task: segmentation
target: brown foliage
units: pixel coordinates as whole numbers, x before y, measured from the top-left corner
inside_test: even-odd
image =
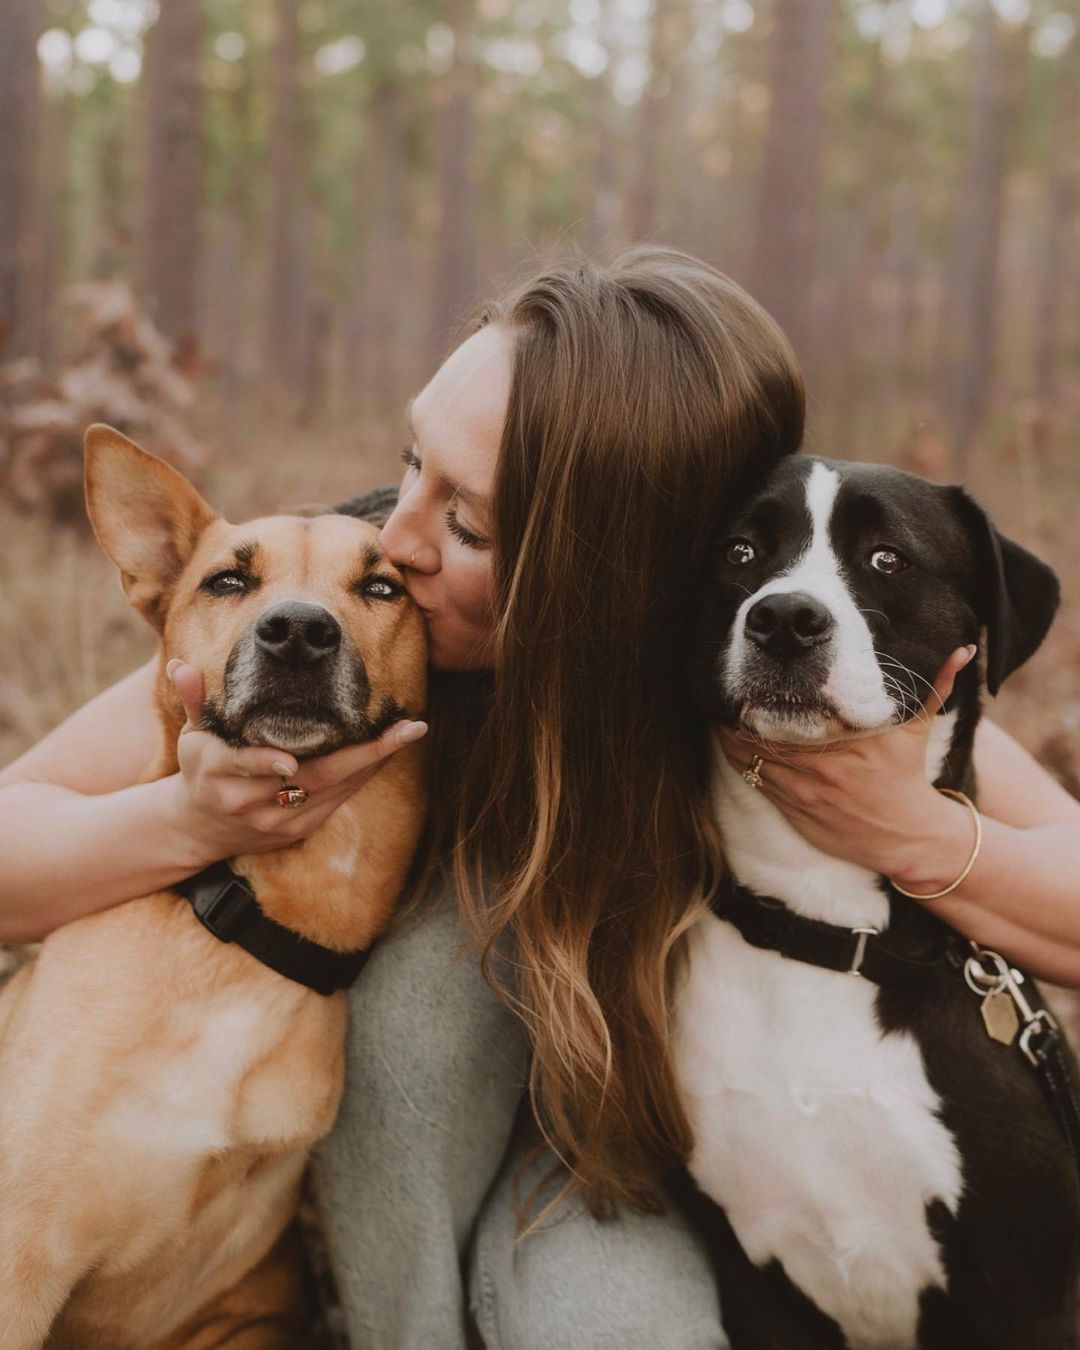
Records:
[[[204,461],[204,450],[183,424],[195,393],[190,380],[177,364],[170,344],[139,310],[131,288],[120,282],[93,282],[71,287],[68,298],[78,318],[78,354],[54,376],[46,376],[34,360],[27,358],[0,366],[0,486],[7,501],[18,510],[68,522],[83,520],[82,434],[93,421],[109,423],[187,470]],[[190,352],[179,353],[190,369]]]

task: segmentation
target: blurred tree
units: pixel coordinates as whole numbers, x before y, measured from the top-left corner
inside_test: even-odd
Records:
[[[686,228],[686,150],[689,128],[686,94],[688,77],[686,64],[692,29],[689,0],[653,0],[649,53],[649,76],[638,105],[638,143],[629,214],[631,236],[637,239],[655,238],[661,225],[678,230]]]
[[[152,316],[162,331],[181,346],[194,345],[197,337],[196,291],[199,251],[203,162],[201,70],[203,23],[201,0],[166,0],[147,39],[145,74],[146,106],[145,165],[143,191],[142,268],[143,289]]]
[[[1027,64],[1027,32],[1020,28],[1007,37],[992,0],[980,0],[973,42],[973,66],[968,125],[967,157],[956,220],[943,314],[944,328],[943,402],[953,439],[956,470],[961,478],[966,474],[972,439],[985,412],[993,370],[997,329],[997,277],[1004,206],[1004,189],[1011,130],[1020,101],[1020,69]]]
[[[1080,160],[1077,154],[1077,142],[1080,137],[1080,13],[1076,13],[1073,33],[1056,66],[1048,155],[1046,205],[1041,248],[1041,274],[1038,287],[1035,335],[1034,384],[1036,396],[1045,404],[1052,402],[1057,392],[1058,382],[1063,289],[1070,270],[1070,229],[1075,221]]]
[[[301,247],[305,234],[306,195],[299,186],[298,148],[299,124],[297,75],[301,51],[297,21],[297,0],[276,0],[271,84],[269,242],[265,296],[266,306],[262,370],[267,380],[266,395],[277,408],[299,394],[307,321],[307,299],[302,282]]]
[[[774,0],[769,119],[757,212],[751,289],[783,327],[801,360],[808,364],[812,353],[812,296],[815,283],[822,159],[825,134],[824,92],[827,83],[837,15],[836,0]]]
[[[39,0],[0,0],[0,155],[0,344],[8,355],[26,350],[30,339],[32,297],[24,281],[33,247],[31,232],[31,204],[33,197],[33,169],[38,110],[39,70],[36,46],[42,26],[42,10]]]
[[[446,0],[445,19],[453,43],[449,68],[437,96],[436,113],[439,125],[437,153],[438,210],[435,239],[431,349],[433,359],[442,359],[448,339],[460,323],[467,308],[477,301],[477,240],[475,214],[475,103],[477,79],[476,0]]]

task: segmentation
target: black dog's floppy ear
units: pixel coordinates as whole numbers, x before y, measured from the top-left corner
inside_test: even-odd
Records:
[[[1026,549],[1003,535],[995,528],[984,511],[966,492],[956,488],[972,530],[980,577],[979,616],[987,631],[986,684],[990,694],[995,695],[1006,678],[1029,659],[1042,643],[1052,623],[1060,602],[1060,584],[1053,570]]]

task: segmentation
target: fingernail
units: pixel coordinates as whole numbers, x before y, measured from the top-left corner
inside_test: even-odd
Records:
[[[428,729],[427,724],[421,721],[407,723],[397,734],[398,743],[405,744],[416,741],[425,735]]]
[[[289,776],[296,771],[295,766],[291,767],[283,761],[277,760],[272,762],[272,767],[275,772],[285,777]]]
[[[167,676],[171,679],[174,671],[178,667],[184,663],[178,658],[172,658],[167,662],[166,669]]]
[[[977,652],[977,644],[969,644],[966,648],[968,656],[968,661],[972,660],[975,656]]]

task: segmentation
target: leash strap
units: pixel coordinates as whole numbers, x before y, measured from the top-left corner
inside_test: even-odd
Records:
[[[945,944],[925,956],[919,957],[899,953],[884,943],[878,930],[871,928],[849,929],[801,916],[776,902],[766,900],[729,879],[728,887],[712,905],[715,913],[735,926],[747,942],[759,948],[773,950],[785,957],[834,971],[860,976],[882,986],[909,988],[930,985],[948,957]]]
[[[1080,1100],[1074,1071],[1058,1024],[1043,1010],[1044,1014],[1028,1025],[1021,1034],[1020,1048],[1038,1073],[1051,1108],[1069,1144],[1075,1161],[1080,1169]]]
[[[328,996],[353,984],[367,960],[369,950],[341,953],[304,938],[265,915],[250,884],[223,862],[218,862],[169,888],[189,903],[202,925],[220,941],[235,943],[275,972],[324,996]]]

